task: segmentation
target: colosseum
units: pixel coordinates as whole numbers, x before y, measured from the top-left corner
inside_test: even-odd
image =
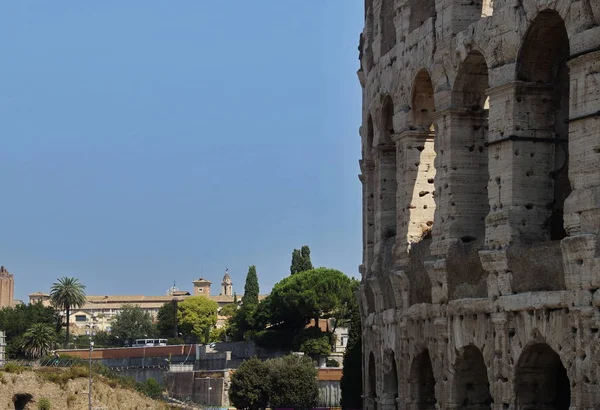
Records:
[[[363,388],[365,409],[429,410],[434,409],[599,409],[600,401],[600,0],[365,0],[365,26],[360,38],[360,80],[363,104],[361,176],[363,191],[363,256],[360,301],[363,324]]]

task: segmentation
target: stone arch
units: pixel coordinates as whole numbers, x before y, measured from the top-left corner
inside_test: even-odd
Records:
[[[519,175],[515,182],[522,186],[523,193],[518,192],[517,196],[523,195],[527,203],[517,204],[528,208],[519,230],[522,238],[525,242],[537,242],[549,240],[560,240],[566,236],[563,221],[564,202],[571,190],[568,174],[568,128],[570,83],[567,63],[570,53],[569,40],[565,24],[558,12],[547,9],[540,12],[533,20],[526,34],[517,58],[516,78],[518,82],[516,93],[516,126],[520,126],[524,131],[515,137],[524,137],[530,140],[522,143],[523,175]],[[534,155],[541,159],[532,161],[529,157]]]
[[[428,350],[426,348],[413,359],[410,370],[409,379],[410,398],[413,403],[413,408],[419,410],[434,410],[437,402],[435,395],[435,379],[432,364]]]
[[[421,69],[416,75],[413,83],[412,96],[412,124],[415,129],[423,131],[432,131],[433,121],[431,116],[435,110],[433,82],[429,73],[426,69]]]
[[[15,410],[25,410],[28,404],[33,401],[33,395],[28,393],[17,393],[19,394],[14,394],[12,400],[13,401]]]
[[[493,12],[493,0],[473,0],[469,2],[466,2],[458,0],[454,0],[452,12],[453,20],[455,25],[453,31],[457,33],[466,29],[470,25],[482,18],[491,16]]]
[[[454,85],[452,95],[452,105],[456,110],[452,113],[451,124],[450,148],[452,152],[450,171],[454,168],[461,170],[450,180],[450,187],[459,187],[458,191],[453,193],[452,203],[455,213],[453,227],[456,232],[453,237],[461,238],[463,242],[470,242],[478,239],[483,241],[485,234],[485,219],[490,209],[487,190],[489,176],[488,167],[488,149],[487,151],[489,109],[486,108],[486,91],[489,87],[488,70],[485,58],[479,51],[471,51],[460,66]],[[469,188],[463,195],[461,187]]]
[[[367,397],[373,399],[377,398],[377,387],[376,370],[376,366],[375,357],[372,350],[369,355],[368,364],[368,374]]]
[[[566,370],[558,354],[546,343],[535,343],[524,349],[520,356],[516,366],[515,380],[516,410],[537,408],[547,410],[569,410],[571,396],[570,383]]]
[[[453,400],[455,405],[460,408],[468,410],[489,410],[493,401],[490,391],[490,384],[488,380],[487,371],[483,356],[480,350],[472,344],[460,350],[462,350],[454,366]]]
[[[394,400],[394,403],[397,403],[396,399],[399,397],[399,380],[395,355],[394,351],[388,351],[385,355],[384,363],[385,365],[385,371],[383,375],[383,383],[384,391],[389,398]]]
[[[435,17],[436,13],[435,6],[435,0],[410,0],[409,3],[410,10],[409,27],[409,32],[411,32],[423,25],[429,18]]]
[[[382,0],[381,3],[380,17],[381,39],[381,48],[380,55],[386,54],[395,46],[397,41],[396,36],[396,30],[394,20],[395,15],[394,0]]]

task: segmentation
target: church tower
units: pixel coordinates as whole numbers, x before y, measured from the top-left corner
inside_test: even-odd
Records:
[[[13,277],[4,266],[0,266],[0,308],[9,307],[13,306],[14,302],[14,281]]]
[[[232,283],[230,276],[228,273],[228,269],[226,269],[222,284],[221,285],[221,294],[227,296],[233,296]]]

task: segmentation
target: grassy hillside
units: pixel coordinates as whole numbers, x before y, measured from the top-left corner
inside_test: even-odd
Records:
[[[10,366],[0,370],[0,409],[47,410],[88,410],[88,375],[86,367],[60,368],[42,368],[31,370]],[[176,408],[150,398],[136,391],[133,386],[129,386],[124,382],[95,374],[92,392],[93,406],[98,409],[141,410],[167,410]]]

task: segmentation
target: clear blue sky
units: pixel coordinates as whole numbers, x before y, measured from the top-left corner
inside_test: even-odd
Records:
[[[358,179],[359,135],[361,95],[357,76],[359,34],[362,28],[362,0],[293,0],[63,1],[16,1],[0,3],[0,263],[15,275],[15,297],[25,299],[30,292],[47,291],[58,276],[77,276],[87,287],[88,294],[163,294],[175,279],[179,288],[191,290],[191,281],[202,275],[219,286],[225,267],[229,267],[235,290],[241,293],[248,265],[256,264],[262,293],[288,274],[292,249],[309,244],[314,265],[336,268],[356,277],[361,257],[361,188]]]

